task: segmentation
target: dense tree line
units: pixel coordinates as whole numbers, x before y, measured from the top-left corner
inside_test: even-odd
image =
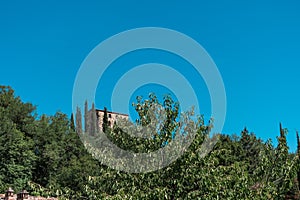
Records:
[[[277,139],[279,145],[273,146],[271,140],[263,141],[245,128],[240,135],[218,135],[219,139],[213,149],[207,156],[203,157],[201,153],[201,145],[211,129],[212,122],[205,123],[203,117],[199,117],[197,123],[197,133],[192,143],[182,157],[163,169],[147,173],[128,173],[114,170],[102,164],[88,153],[75,129],[84,129],[77,121],[81,116],[80,109],[75,117],[68,118],[66,114],[59,112],[52,116],[38,115],[35,107],[30,103],[23,103],[20,97],[16,97],[12,88],[5,86],[0,86],[0,192],[4,192],[8,187],[12,187],[16,190],[27,189],[32,195],[53,196],[58,196],[62,199],[299,199],[299,192],[300,164],[299,157],[300,149],[298,132],[295,136],[298,142],[298,151],[290,154],[286,140],[287,130],[280,125]],[[161,105],[167,110],[166,122],[158,134],[154,134],[152,139],[133,138],[117,126],[111,129],[105,115],[103,129],[110,140],[124,149],[136,152],[147,152],[156,150],[172,140],[172,134],[179,125],[176,120],[179,112],[179,105],[166,95]],[[136,123],[144,125],[149,123],[148,111],[154,103],[160,103],[152,93],[147,100],[138,97],[135,106],[140,118]]]

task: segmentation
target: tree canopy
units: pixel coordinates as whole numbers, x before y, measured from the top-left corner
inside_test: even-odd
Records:
[[[8,187],[12,187],[16,190],[27,189],[32,195],[53,196],[62,199],[250,199],[299,199],[299,191],[300,165],[299,156],[300,148],[298,132],[295,136],[298,143],[298,150],[294,153],[289,152],[286,140],[287,130],[280,125],[277,140],[279,145],[273,146],[271,140],[263,141],[253,133],[244,128],[239,135],[229,135],[219,134],[219,139],[209,154],[203,157],[201,153],[201,146],[213,125],[212,121],[206,123],[202,115],[197,118],[197,133],[190,146],[180,158],[162,169],[146,173],[129,173],[115,170],[110,168],[94,158],[86,149],[79,136],[83,130],[80,110],[73,116],[58,112],[54,116],[37,115],[35,106],[30,103],[24,103],[20,97],[15,96],[13,89],[7,86],[0,86],[0,192],[4,192]],[[154,103],[160,104],[167,112],[165,123],[158,132],[154,133],[152,138],[135,138],[116,125],[111,129],[107,124],[107,115],[102,119],[105,125],[103,129],[110,140],[123,149],[134,152],[147,152],[156,150],[172,141],[174,132],[178,126],[179,105],[168,96],[164,98],[163,102],[159,102],[155,95],[151,94],[148,99],[138,98],[134,106],[139,116],[136,123],[144,126],[149,123],[149,110]],[[96,130],[96,127],[86,125],[88,129]],[[91,115],[91,119],[95,120],[96,115]],[[87,105],[84,112],[89,113]],[[93,113],[95,108],[92,106]]]

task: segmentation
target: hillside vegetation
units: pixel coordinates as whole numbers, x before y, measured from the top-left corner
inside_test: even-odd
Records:
[[[198,199],[263,199],[299,199],[299,188],[300,172],[299,151],[300,151],[298,134],[293,133],[298,142],[298,151],[290,154],[286,140],[287,130],[279,126],[278,131],[278,146],[273,146],[270,140],[264,142],[245,128],[241,131],[240,135],[228,135],[220,134],[218,142],[207,156],[202,157],[200,153],[201,144],[208,134],[213,123],[205,124],[203,117],[199,117],[197,124],[197,135],[184,155],[167,167],[153,172],[133,174],[114,170],[102,164],[88,153],[75,130],[73,114],[70,120],[67,114],[59,112],[52,116],[38,115],[35,106],[30,103],[23,102],[20,97],[15,96],[13,89],[7,86],[0,86],[0,193],[4,193],[9,186],[18,191],[25,188],[31,195],[53,196],[62,199]],[[177,126],[178,104],[167,96],[160,104],[168,111],[167,122],[159,134],[154,134],[156,139],[150,140],[133,139],[117,127],[111,129],[105,126],[107,136],[116,144],[126,150],[137,152],[146,152],[155,150],[168,143],[172,138],[172,133]],[[138,97],[135,107],[140,117],[136,123],[147,124],[147,111],[152,103],[159,103],[155,95],[150,95],[147,100]]]

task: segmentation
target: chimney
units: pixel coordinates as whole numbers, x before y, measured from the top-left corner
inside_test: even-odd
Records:
[[[17,200],[24,200],[28,199],[29,195],[29,193],[25,190],[23,190],[17,194]]]
[[[13,191],[11,187],[8,187],[10,188],[6,191],[5,196],[5,200],[8,200],[10,198],[8,197],[13,197],[14,193],[14,189]]]

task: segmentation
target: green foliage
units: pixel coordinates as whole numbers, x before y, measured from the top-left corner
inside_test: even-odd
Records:
[[[153,172],[133,174],[117,171],[102,165],[87,152],[79,137],[82,133],[81,114],[80,109],[76,114],[74,123],[73,114],[69,120],[67,115],[59,112],[52,116],[42,115],[38,118],[35,113],[35,107],[29,103],[23,103],[20,98],[15,96],[13,91],[10,87],[0,86],[0,189],[2,193],[10,186],[16,190],[27,189],[32,195],[53,196],[58,196],[63,199],[195,199],[299,199],[299,180],[300,174],[299,147],[299,137],[297,132],[298,151],[294,154],[289,153],[286,140],[287,130],[280,125],[278,144],[275,148],[270,141],[264,142],[251,133],[245,127],[240,136],[234,135],[230,136],[221,134],[215,137],[219,140],[207,156],[203,157],[201,146],[208,135],[213,125],[212,121],[205,125],[203,115],[197,118],[197,133],[192,143],[182,156],[165,168]],[[139,116],[137,124],[145,126],[151,123],[151,110],[154,104],[160,104],[166,111],[166,119],[164,125],[150,138],[140,138],[132,136],[117,126],[112,129],[108,128],[107,110],[103,120],[103,126],[108,138],[121,148],[135,152],[150,152],[156,150],[172,141],[174,133],[178,127],[179,104],[166,95],[161,104],[155,95],[151,94],[148,99],[137,98],[137,102],[133,104]],[[89,112],[86,101],[85,113],[91,120],[95,120],[94,105]],[[92,123],[85,128],[96,129]]]
[[[31,115],[35,107],[28,103],[21,102],[20,98],[16,98],[14,95],[14,91],[9,87],[0,86],[0,161],[1,165],[0,170],[0,185],[2,190],[13,184],[17,190],[26,186],[27,181],[31,180],[34,163],[36,158],[33,152],[34,143],[31,137],[32,133],[29,131],[34,129],[33,125],[34,117]]]

